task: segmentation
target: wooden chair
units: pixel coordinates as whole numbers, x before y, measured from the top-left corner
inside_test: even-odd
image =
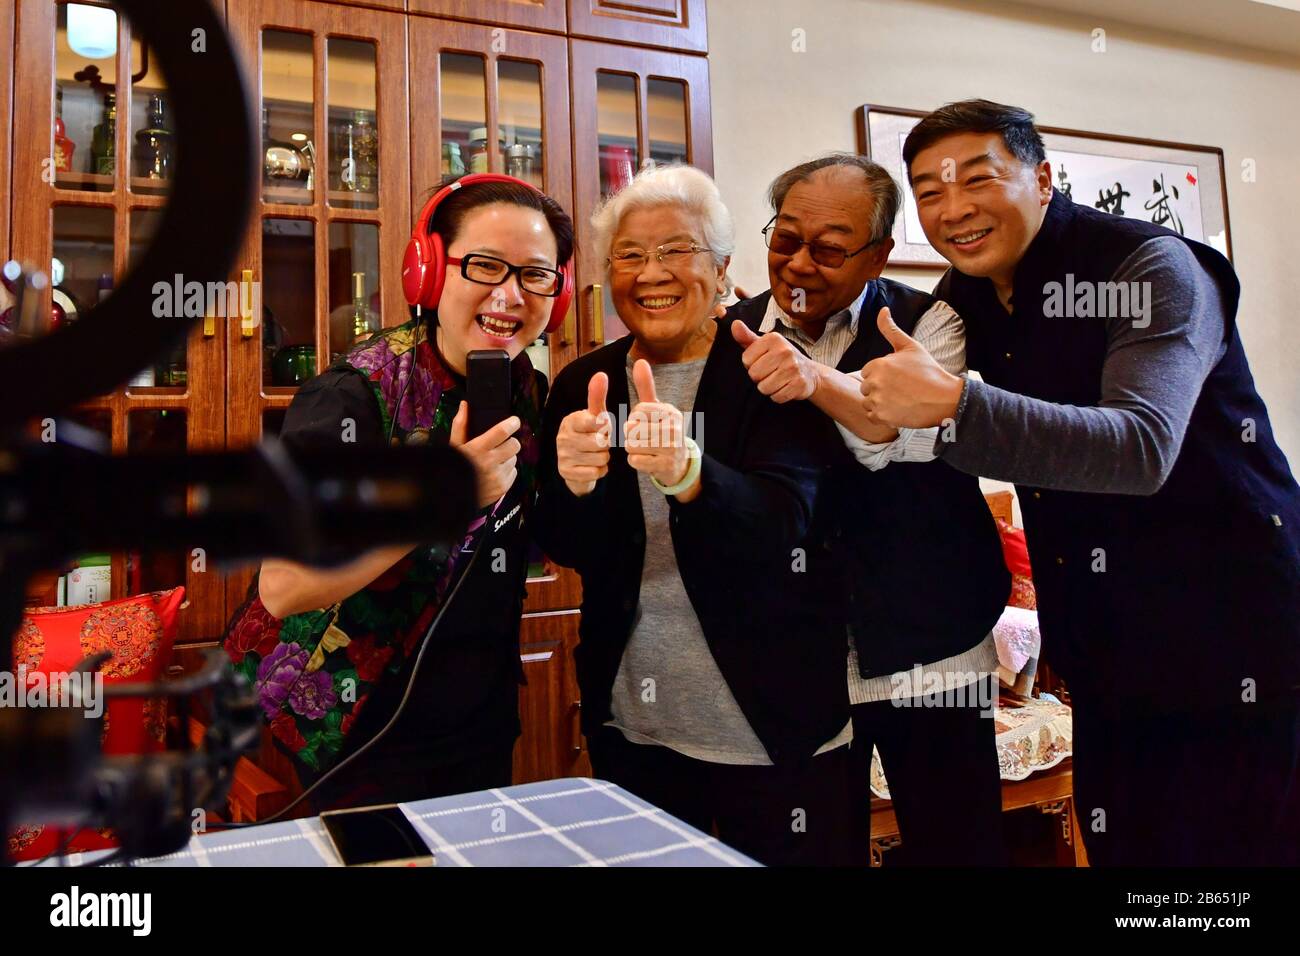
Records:
[[[1057,861],[1059,865],[1082,867],[1089,866],[1074,805],[1072,779],[1072,760],[1068,759],[1055,767],[1019,781],[1002,781],[1002,813],[1036,806],[1044,814],[1058,815],[1060,819],[1060,841],[1057,848]],[[871,800],[871,830],[870,853],[872,866],[881,866],[884,852],[902,844],[896,815],[890,800],[873,796]]]

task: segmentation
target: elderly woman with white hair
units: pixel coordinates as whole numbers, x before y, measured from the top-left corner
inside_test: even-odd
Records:
[[[741,361],[742,349],[714,313],[730,287],[726,272],[734,246],[734,225],[712,179],[691,166],[649,168],[599,207],[591,219],[616,308],[630,334],[572,362],[555,379],[544,417],[535,534],[552,559],[578,570],[584,585],[577,658],[583,722],[594,771],[766,864],[866,863],[865,790],[855,784],[847,751],[851,735],[845,676],[846,636],[836,592],[825,584],[825,551],[807,545],[822,473],[843,445],[825,418],[803,402],[776,404],[760,394]]]

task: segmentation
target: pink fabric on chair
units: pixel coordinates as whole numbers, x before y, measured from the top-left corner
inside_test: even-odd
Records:
[[[993,631],[999,663],[1013,674],[1019,674],[1030,659],[1039,657],[1041,642],[1037,611],[1019,607],[1007,606]]]

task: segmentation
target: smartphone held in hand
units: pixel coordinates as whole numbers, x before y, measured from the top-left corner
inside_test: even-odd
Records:
[[[510,359],[506,350],[496,349],[469,351],[467,358],[467,400],[469,408],[468,439],[474,439],[508,417],[511,405]]]

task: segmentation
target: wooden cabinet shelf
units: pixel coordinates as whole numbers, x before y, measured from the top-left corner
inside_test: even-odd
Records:
[[[376,211],[379,203],[379,194],[372,192],[360,192],[330,189],[326,191],[326,198],[331,207],[342,210],[346,209],[348,213],[363,213]],[[308,206],[314,201],[315,193],[298,186],[277,186],[263,185],[262,190],[263,202],[290,206],[295,205]]]
[[[115,184],[114,175],[72,171],[59,171],[56,175],[56,184],[66,184],[79,188],[92,187],[98,191],[111,192]]]
[[[115,188],[115,177],[110,174],[104,174],[61,170],[56,173],[56,185],[60,190],[88,192],[101,195],[107,193],[112,193]],[[138,198],[164,197],[170,189],[170,183],[166,180],[132,176],[128,180],[132,193]],[[61,192],[58,196],[58,201],[64,201]]]

